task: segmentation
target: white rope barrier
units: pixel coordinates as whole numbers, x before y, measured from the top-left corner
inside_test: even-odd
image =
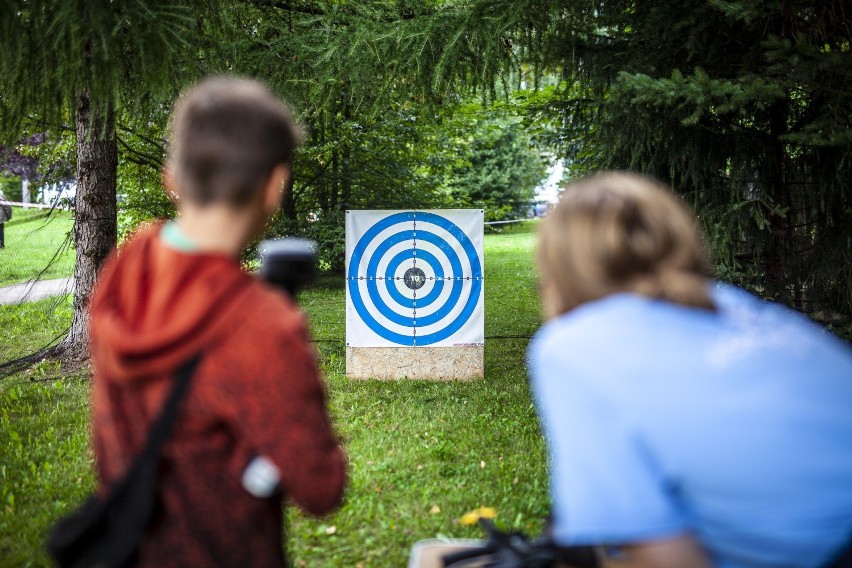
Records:
[[[9,205],[26,208],[49,209],[71,209],[71,207],[66,204],[53,204],[31,203],[18,202],[6,201],[0,200],[0,205]]]
[[[531,221],[538,218],[536,216],[532,218],[528,218],[511,220],[495,221],[489,222],[485,222],[484,225],[489,226],[523,222]]]

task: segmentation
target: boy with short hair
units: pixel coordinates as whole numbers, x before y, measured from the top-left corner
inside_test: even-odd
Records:
[[[179,207],[178,220],[143,228],[109,260],[98,281],[91,303],[91,348],[94,376],[93,400],[94,444],[100,482],[103,487],[119,479],[145,443],[151,423],[157,417],[179,366],[199,353],[201,358],[162,456],[158,492],[160,508],[139,549],[137,566],[285,566],[282,544],[282,500],[287,497],[309,513],[324,514],[339,506],[345,482],[345,457],[333,433],[326,411],[325,396],[303,317],[290,298],[241,270],[239,259],[241,248],[258,235],[278,206],[290,178],[290,162],[301,135],[282,102],[258,82],[233,78],[215,78],[201,82],[178,101],[173,116],[169,157],[163,181]],[[269,499],[242,481],[247,467],[260,456],[280,478],[279,492]]]

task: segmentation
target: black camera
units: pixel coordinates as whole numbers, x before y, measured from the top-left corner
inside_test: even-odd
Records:
[[[266,282],[285,290],[293,297],[315,278],[317,272],[316,261],[317,244],[314,240],[292,237],[265,240],[260,243],[259,248],[261,262],[260,275]]]

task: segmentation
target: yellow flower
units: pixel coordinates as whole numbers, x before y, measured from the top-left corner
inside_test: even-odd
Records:
[[[460,520],[460,523],[464,525],[472,525],[477,523],[480,518],[494,519],[497,515],[497,512],[495,508],[491,507],[481,507],[468,512],[463,515]]]

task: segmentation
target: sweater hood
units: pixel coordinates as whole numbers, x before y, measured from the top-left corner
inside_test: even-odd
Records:
[[[91,352],[96,365],[96,372],[105,373],[111,380],[129,381],[147,378],[174,371],[179,365],[200,352],[239,322],[238,307],[253,279],[241,269],[237,260],[224,255],[186,253],[172,249],[160,240],[161,223],[140,231],[115,253],[106,265],[97,282],[90,305]]]

